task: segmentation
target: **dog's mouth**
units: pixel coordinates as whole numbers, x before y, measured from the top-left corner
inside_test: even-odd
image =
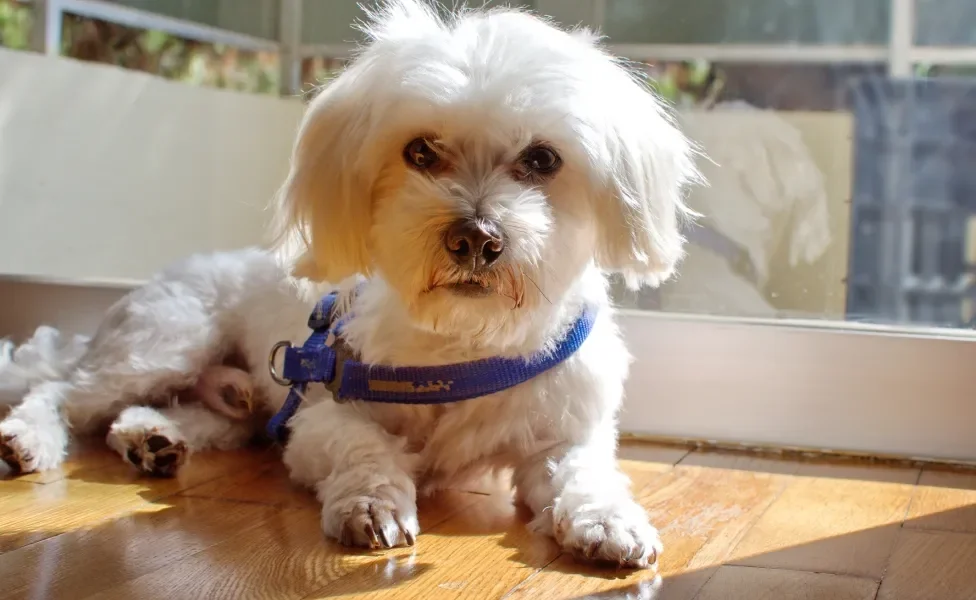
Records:
[[[525,274],[517,267],[504,266],[485,271],[467,272],[460,272],[456,270],[452,272],[435,274],[428,286],[424,290],[425,294],[441,290],[459,298],[470,298],[475,299],[496,296],[510,299],[514,304],[514,309],[522,306],[524,294]]]
[[[488,282],[483,280],[471,278],[460,281],[447,284],[442,287],[459,296],[472,298],[488,296],[494,292],[493,286]]]

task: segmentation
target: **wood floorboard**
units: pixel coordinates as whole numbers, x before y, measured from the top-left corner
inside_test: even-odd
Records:
[[[315,497],[290,483],[274,451],[258,450],[201,454],[175,480],[149,479],[138,476],[114,454],[96,446],[81,446],[60,471],[0,479],[0,599],[392,598],[628,599],[707,600],[723,599],[891,600],[976,598],[976,471],[934,466],[918,468],[846,461],[815,461],[689,450],[685,448],[629,443],[621,450],[621,464],[632,480],[634,492],[660,531],[666,548],[657,571],[619,571],[580,564],[547,539],[528,530],[526,512],[513,504],[510,490],[497,482],[445,492],[420,502],[422,533],[415,547],[375,553],[348,551],[323,538]]]

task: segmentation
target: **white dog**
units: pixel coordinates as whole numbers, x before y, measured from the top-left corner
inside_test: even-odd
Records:
[[[364,363],[389,366],[436,366],[496,357],[520,360],[553,352],[583,313],[596,315],[589,335],[569,358],[526,382],[487,396],[440,405],[334,401],[314,386],[294,419],[283,457],[294,479],[317,490],[325,533],[347,544],[380,548],[413,543],[417,533],[416,485],[439,485],[482,470],[512,467],[517,495],[534,513],[533,527],[555,537],[564,549],[587,558],[640,568],[654,562],[660,550],[659,539],[616,464],[616,420],[630,359],[614,321],[604,274],[620,271],[632,285],[658,283],[671,275],[682,254],[683,187],[697,178],[693,150],[646,87],[583,31],[566,33],[529,14],[508,10],[474,11],[444,17],[417,0],[390,1],[364,26],[370,41],[348,68],[311,102],[299,134],[290,173],[275,206],[280,243],[297,251],[293,274],[311,281],[344,281],[342,342]],[[287,390],[273,383],[265,367],[269,348],[278,340],[302,341],[314,298],[269,253],[247,251],[192,259],[134,293],[114,308],[69,379],[38,385],[0,426],[6,459],[25,470],[53,467],[63,456],[66,438],[59,412],[76,428],[115,417],[109,441],[127,458],[148,471],[171,472],[189,448],[239,443],[254,431],[253,420],[238,421],[191,402],[160,408],[127,405],[180,389],[198,397],[223,393],[229,399],[254,397],[271,412],[281,408]]]

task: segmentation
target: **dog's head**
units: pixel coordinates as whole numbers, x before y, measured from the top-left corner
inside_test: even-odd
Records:
[[[395,289],[416,322],[443,331],[478,331],[506,319],[525,319],[535,307],[560,301],[590,266],[623,274],[632,285],[659,283],[671,274],[682,254],[683,187],[697,176],[691,146],[638,77],[600,49],[589,32],[565,32],[536,17],[518,11],[473,11],[445,17],[418,0],[386,2],[364,28],[370,40],[348,68],[313,100],[301,125],[290,174],[277,199],[280,239],[305,240],[295,275],[335,281],[356,273],[382,277]]]

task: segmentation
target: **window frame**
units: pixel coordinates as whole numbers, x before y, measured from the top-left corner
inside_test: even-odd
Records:
[[[975,336],[966,331],[890,327],[840,322],[741,319],[623,310],[618,318],[634,358],[620,427],[626,433],[640,436],[946,460],[976,461]],[[706,60],[747,63],[883,63],[892,77],[910,77],[916,64],[976,65],[976,46],[916,46],[916,0],[891,0],[890,34],[887,45],[837,46],[789,45],[752,45],[610,44],[610,51],[633,60]],[[156,30],[197,40],[279,52],[282,65],[282,96],[301,94],[300,67],[303,58],[323,56],[342,58],[353,50],[350,44],[301,44],[302,0],[280,0],[280,38],[270,41],[97,0],[33,0],[38,14],[34,48],[57,56],[61,47],[61,19],[66,12]],[[592,26],[600,27],[606,11],[606,0],[588,0]]]

